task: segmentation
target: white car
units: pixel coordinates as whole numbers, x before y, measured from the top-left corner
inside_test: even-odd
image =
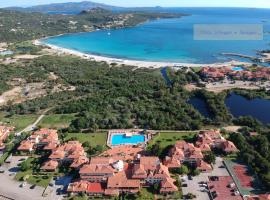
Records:
[[[20,186],[21,188],[22,186],[22,188],[26,186],[26,182],[23,182]]]

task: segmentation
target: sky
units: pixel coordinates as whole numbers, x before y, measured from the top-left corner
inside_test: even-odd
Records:
[[[106,4],[127,7],[138,7],[153,6],[176,7],[243,7],[266,8],[270,8],[270,0],[93,0],[93,1]],[[19,6],[24,7],[36,5],[53,3],[74,2],[79,2],[83,0],[0,0],[0,7]]]

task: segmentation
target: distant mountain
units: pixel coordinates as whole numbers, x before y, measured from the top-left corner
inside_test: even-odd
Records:
[[[77,14],[84,10],[89,10],[95,8],[100,8],[110,10],[123,10],[123,8],[114,6],[107,5],[105,4],[97,3],[89,1],[85,1],[81,2],[77,2],[61,3],[57,3],[45,5],[41,5],[24,8],[20,7],[9,7],[4,9],[11,10],[26,12],[37,12],[53,14]]]

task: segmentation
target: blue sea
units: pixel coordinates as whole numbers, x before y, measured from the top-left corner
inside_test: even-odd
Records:
[[[112,30],[105,30],[87,33],[69,34],[50,38],[43,41],[50,44],[82,52],[117,58],[153,61],[175,62],[198,63],[208,63],[221,62],[231,60],[231,58],[221,55],[221,53],[236,53],[254,56],[258,50],[266,49],[270,49],[270,9],[227,8],[179,8],[169,9],[163,10],[163,12],[175,12],[184,13],[190,15],[179,18],[169,19],[161,19],[144,23],[135,27]],[[202,41],[194,40],[193,33],[193,28],[195,24],[259,24],[263,26],[264,30],[264,39],[253,41],[228,40],[214,41]]]

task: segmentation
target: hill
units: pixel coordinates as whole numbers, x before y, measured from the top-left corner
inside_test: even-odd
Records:
[[[95,8],[100,8],[108,10],[118,10],[122,9],[122,8],[94,2],[88,1],[85,1],[81,2],[77,2],[61,3],[57,3],[45,5],[41,5],[24,8],[20,7],[9,7],[4,9],[11,10],[12,10],[24,12],[38,12],[52,14],[77,14],[84,10],[89,10]]]
[[[101,8],[96,8],[84,11],[77,15],[52,15],[35,12],[33,13],[28,13],[16,11],[6,10],[0,9],[0,42],[19,42],[28,40],[39,39],[44,37],[51,36],[68,33],[85,32],[93,31],[98,28],[100,29],[109,28],[119,28],[124,27],[133,26],[146,21],[155,19],[160,18],[166,18],[179,17],[183,15],[179,14],[160,13],[140,12],[114,12]]]

